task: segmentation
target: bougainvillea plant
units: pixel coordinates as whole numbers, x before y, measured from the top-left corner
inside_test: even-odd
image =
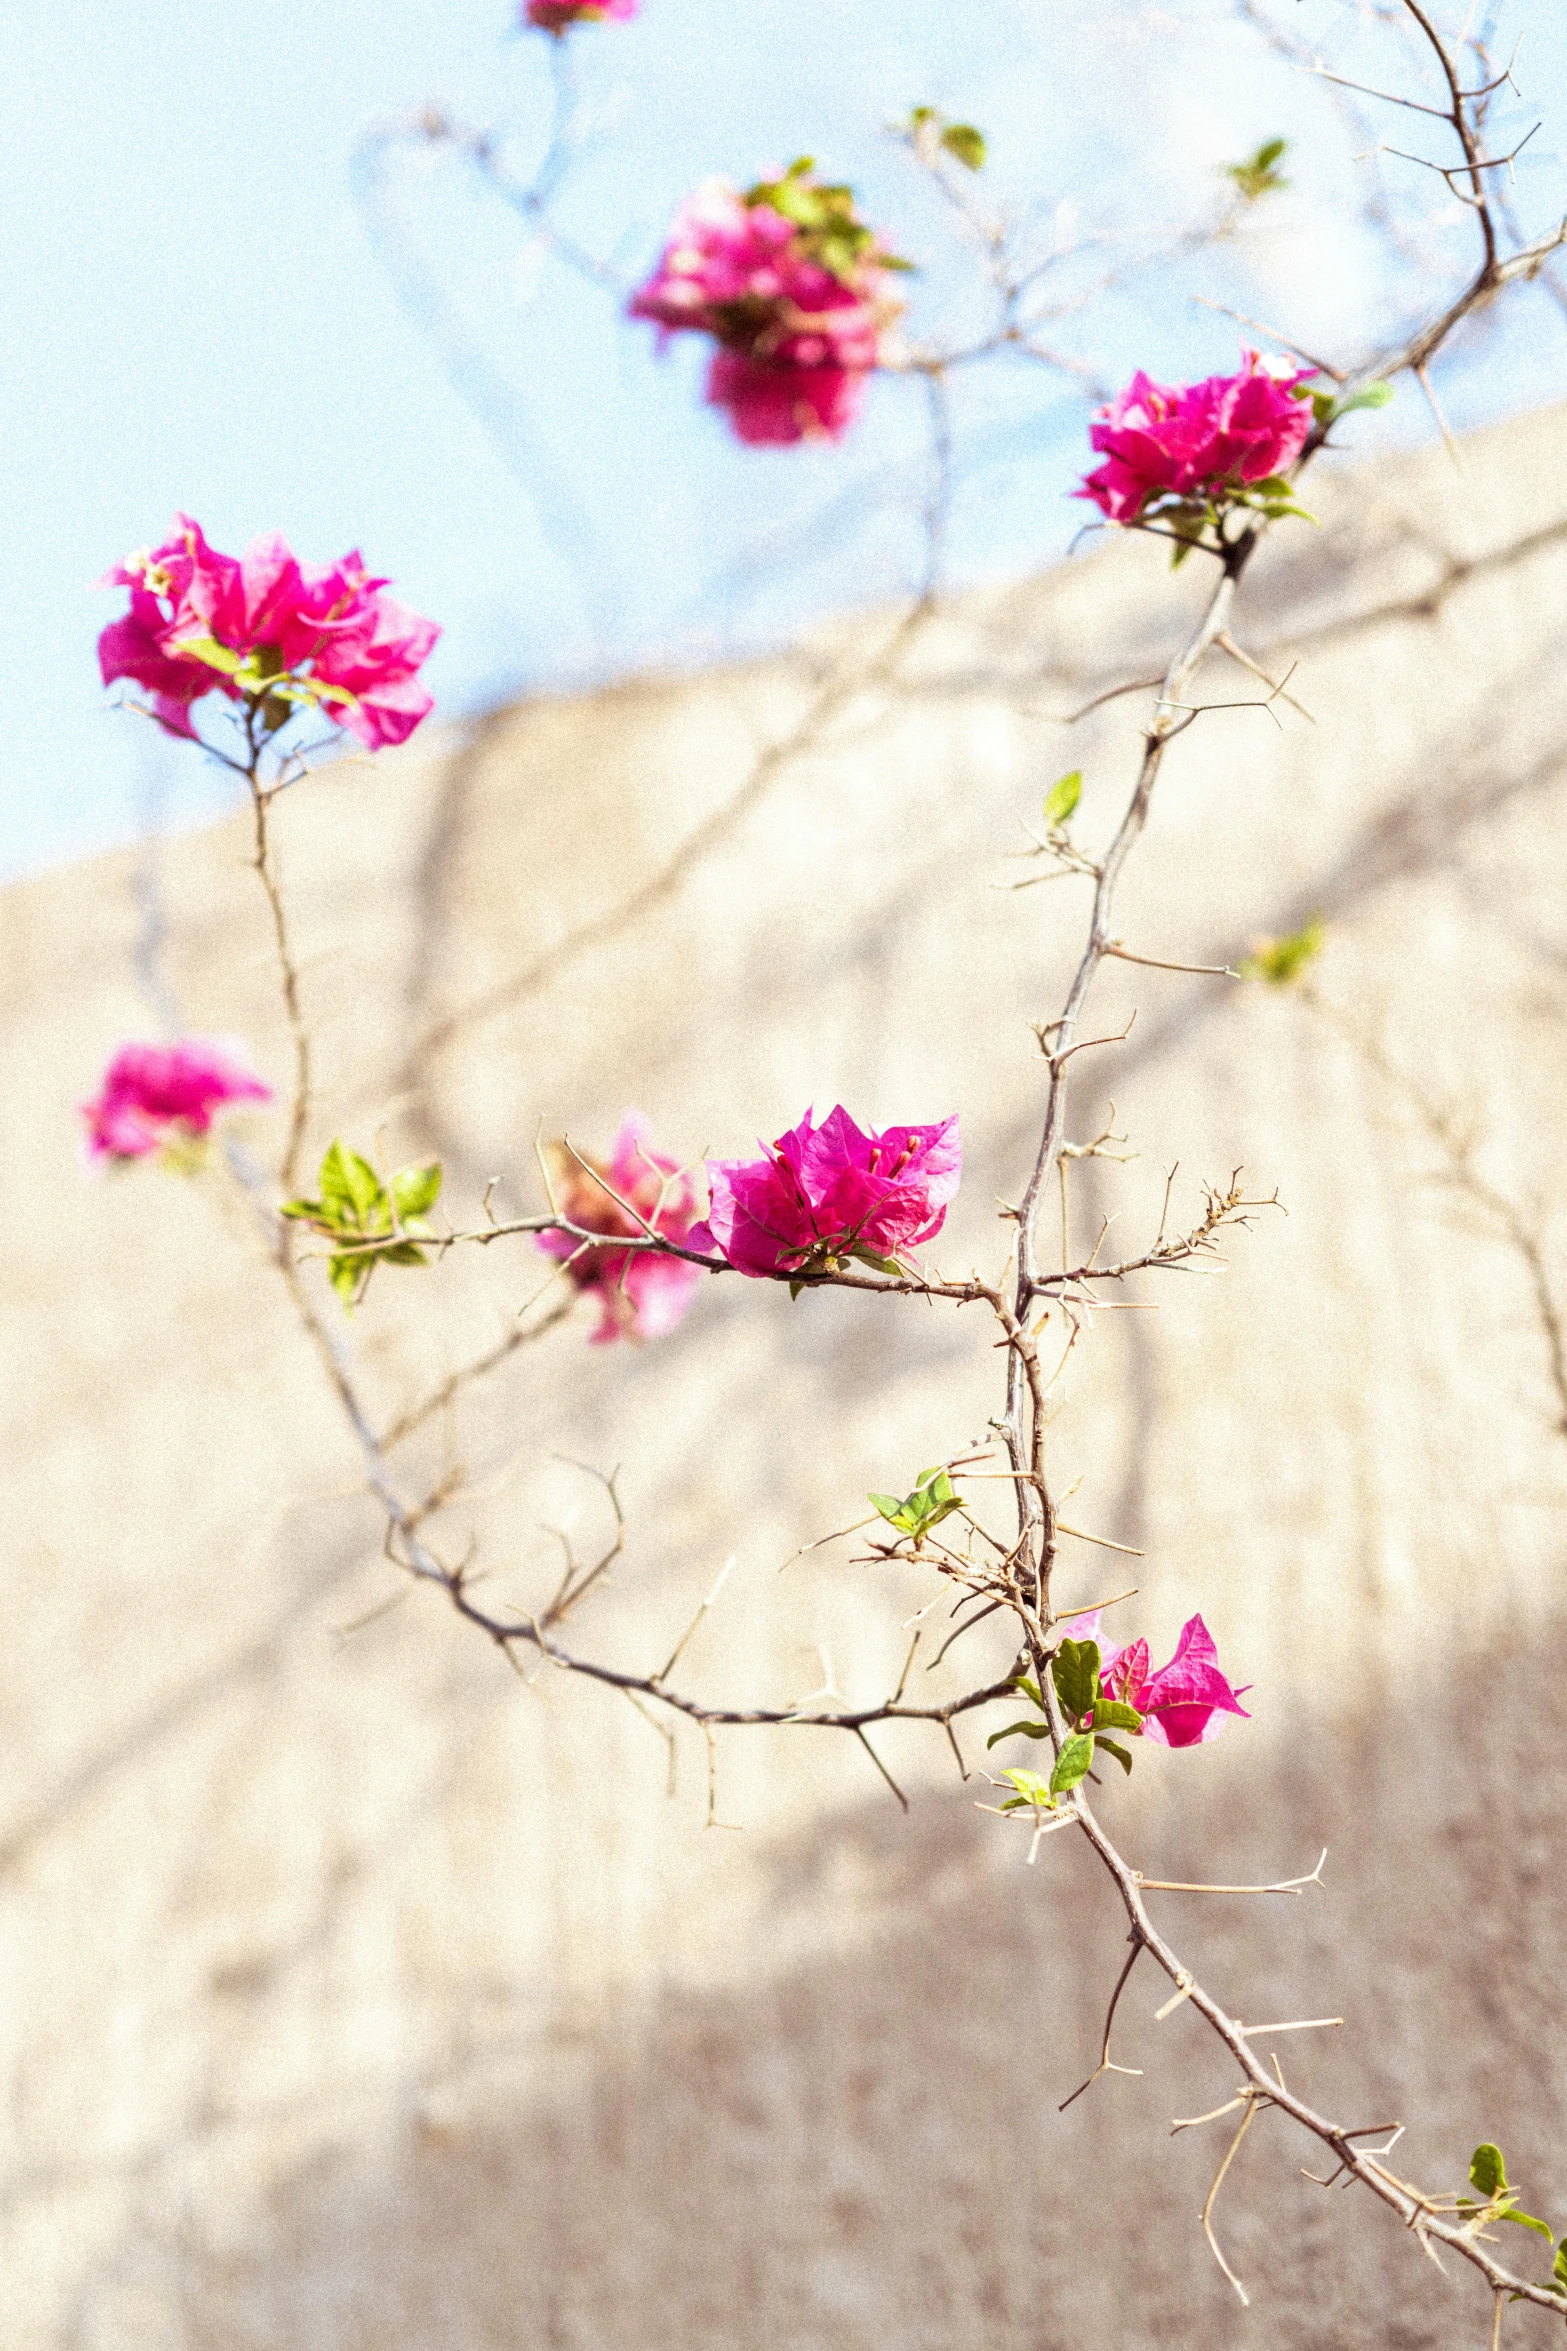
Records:
[[[1382,374],[1425,371],[1454,328],[1513,281],[1535,276],[1567,232],[1502,255],[1506,224],[1489,197],[1484,105],[1507,75],[1467,85],[1417,0],[1405,12],[1443,68],[1452,106],[1417,109],[1452,131],[1459,159],[1441,174],[1473,214],[1484,246],[1468,289],[1370,367],[1338,372],[1243,352],[1239,371],[1177,386],[1142,372],[1089,423],[1097,465],[1078,491],[1109,522],[1207,550],[1220,566],[1204,611],[1175,644],[1140,727],[1134,779],[1097,854],[1073,839],[1083,780],[1075,768],[1049,791],[1037,854],[1092,888],[1079,954],[1055,1018],[1034,1028],[1043,1066],[1025,1155],[1000,1199],[1004,1268],[949,1278],[913,1255],[942,1231],[963,1170],[958,1118],[864,1130],[842,1109],[804,1118],[751,1159],[708,1160],[706,1217],[693,1178],[629,1116],[604,1161],[559,1144],[544,1155],[548,1207],[507,1221],[436,1226],[443,1170],[432,1160],[389,1174],[333,1141],[310,1198],[293,1193],[313,1098],[300,973],[266,823],[271,798],[302,771],[276,742],[295,711],[315,711],[371,748],[404,740],[431,705],[418,675],[438,632],[387,598],[356,555],[312,571],[275,535],[226,557],[183,515],[165,543],[115,567],[131,608],[100,640],[102,676],[137,685],[166,729],[197,740],[192,711],[214,693],[238,708],[256,827],[255,865],[268,902],[296,1078],[275,1198],[241,1174],[275,1264],[362,1454],[392,1562],[517,1663],[532,1658],[624,1693],[657,1719],[699,1726],[708,1747],[710,1820],[717,1730],[802,1724],[849,1733],[906,1801],[866,1733],[881,1723],[920,1723],[943,1734],[968,1779],[957,1727],[990,1707],[1034,1709],[991,1735],[1044,1743],[1050,1772],[1006,1771],[996,1813],[1033,1816],[1033,1838],[1077,1830],[1109,1879],[1131,1946],[1108,2002],[1100,2064],[1073,2097],[1107,2074],[1118,1999],[1144,1956],[1174,1988],[1160,2016],[1189,2001],[1240,2074],[1241,2090],[1194,2124],[1240,2115],[1202,2214],[1209,2245],[1244,2300],[1210,2226],[1213,2201],[1241,2136],[1260,2111],[1276,2110],[1328,2151],[1337,2178],[1357,2180],[1432,2253],[1439,2243],[1481,2274],[1494,2297],[1493,2346],[1506,2302],[1527,2301],[1559,2318],[1567,2298],[1567,2245],[1547,2281],[1518,2276],[1489,2250],[1499,2220],[1552,2239],[1548,2224],[1521,2210],[1494,2142],[1475,2148],[1467,2196],[1420,2191],[1388,2168],[1376,2125],[1346,2125],[1313,2108],[1256,2039],[1338,2019],[1245,2026],[1197,1977],[1166,1933],[1156,1897],[1297,1892],[1319,1875],[1256,1886],[1172,1883],[1132,1866],[1101,1819],[1100,1758],[1131,1770],[1135,1743],[1193,1751],[1247,1710],[1201,1614],[1188,1616],[1170,1660],[1155,1670],[1146,1638],[1108,1642],[1100,1606],[1061,1606],[1061,1497],[1050,1435],[1062,1366],[1108,1287],[1214,1256],[1215,1236],[1264,1203],[1211,1187],[1199,1221],[1112,1260],[1071,1249],[1068,1164],[1101,1148],[1068,1139],[1078,1053],[1122,1040],[1084,1033],[1088,999],[1109,957],[1211,980],[1232,971],[1133,953],[1115,931],[1117,884],[1144,831],[1168,746],[1197,713],[1188,696],[1216,650],[1257,669],[1229,631],[1247,568],[1338,416],[1388,397]],[[428,1267],[458,1247],[530,1239],[599,1310],[594,1341],[668,1333],[707,1272],[975,1311],[1000,1390],[982,1442],[921,1470],[909,1490],[871,1493],[871,1557],[930,1577],[901,1679],[887,1698],[851,1706],[829,1690],[798,1704],[715,1703],[672,1678],[683,1642],[661,1669],[641,1674],[578,1645],[566,1620],[615,1554],[565,1580],[537,1610],[492,1597],[432,1528],[452,1489],[405,1487],[390,1460],[399,1437],[499,1357],[443,1381],[387,1435],[378,1426],[297,1244],[315,1238],[342,1304],[356,1304],[376,1267]],[[713,342],[707,393],[745,442],[789,444],[842,437],[878,364],[901,264],[859,216],[852,190],[802,160],[745,192],[713,179],[681,206],[658,266],[629,302],[632,316]],[[85,1113],[94,1155],[131,1160],[206,1134],[218,1109],[268,1092],[230,1050],[189,1038],[176,1047],[123,1047]],[[986,163],[983,135],[924,106],[911,116],[905,139],[976,234],[1000,307],[989,342],[908,363],[931,386],[959,359],[1029,352],[1028,271],[1007,276],[1005,234],[972,219],[960,183]],[[908,1689],[923,1619],[940,1601],[959,1622],[931,1664],[979,1625],[1005,1629],[1004,1669],[944,1699]],[[557,36],[579,22],[628,20],[637,0],[526,0],[525,21]],[[1238,204],[1255,205],[1281,184],[1277,139],[1227,173]],[[1318,942],[1306,933],[1257,947],[1262,975],[1287,982]],[[537,221],[544,201],[535,187],[520,204]]]
[[[693,1249],[713,1249],[738,1271],[753,1276],[807,1276],[840,1271],[850,1259],[895,1272],[901,1256],[938,1234],[961,1179],[962,1151],[956,1115],[933,1125],[862,1131],[840,1105],[817,1127],[810,1112],[756,1161],[709,1161],[707,1171],[711,1205],[707,1221],[688,1236]]]
[[[417,675],[436,643],[440,629],[385,594],[386,580],[368,575],[358,550],[325,567],[301,566],[278,533],[257,537],[238,558],[211,548],[199,524],[182,513],[164,543],[125,558],[99,584],[130,589],[130,609],[99,635],[99,665],[105,685],[124,679],[144,689],[152,713],[170,733],[194,737],[192,707],[212,692],[258,705],[268,729],[278,730],[301,708],[314,708],[370,749],[403,742],[433,706]]]
[[[585,23],[630,21],[638,14],[639,0],[525,0],[522,14],[525,25],[559,36],[564,35],[574,24]]]
[[[858,217],[851,187],[818,179],[811,158],[800,158],[778,178],[759,182],[743,194],[719,178],[704,183],[678,211],[658,266],[630,300],[630,314],[658,325],[663,336],[688,330],[708,334],[717,345],[708,374],[707,400],[726,411],[739,438],[751,444],[789,444],[808,438],[840,438],[859,411],[866,381],[877,363],[879,336],[902,306],[892,290],[893,273],[905,267]]]
[[[129,1042],[119,1048],[108,1063],[97,1095],[80,1105],[86,1125],[89,1154],[95,1160],[134,1161],[207,1136],[216,1111],[232,1103],[271,1101],[271,1089],[249,1068],[241,1048],[230,1041],[191,1036],[169,1045]]]
[[[656,1232],[672,1242],[690,1244],[699,1201],[691,1176],[649,1146],[649,1122],[633,1111],[624,1118],[607,1162],[581,1154],[564,1141],[550,1145],[546,1154],[554,1202],[572,1226],[628,1239]],[[664,1336],[682,1320],[702,1275],[698,1266],[674,1256],[595,1246],[558,1229],[540,1234],[538,1246],[561,1262],[575,1288],[595,1295],[602,1313],[591,1338],[599,1344],[623,1337],[646,1339]]]

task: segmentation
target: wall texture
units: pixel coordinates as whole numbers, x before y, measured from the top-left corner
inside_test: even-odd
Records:
[[[683,1740],[672,1801],[659,1742],[628,1705],[546,1673],[525,1687],[432,1596],[402,1596],[328,1393],[220,1180],[81,1179],[72,1114],[118,1035],[154,1032],[153,968],[192,1028],[245,1033],[281,1085],[288,1069],[243,821],[48,878],[6,895],[0,1095],[14,1212],[4,1305],[7,1763],[0,1850],[6,2325],[16,2351],[717,2351],[1471,2343],[1488,2316],[1385,2219],[1303,2183],[1310,2150],[1264,2119],[1226,2186],[1226,2241],[1254,2296],[1240,2309],[1195,2225],[1217,2144],[1164,2126],[1229,2095],[1228,2067],[1134,1975],[1118,2055],[1145,2070],[1055,2111],[1091,2063],[1121,1938],[1108,1888],[1057,1839],[1032,1870],[932,1734],[884,1742],[915,1803],[905,1818],[857,1749],[814,1734],[727,1734],[710,1830],[701,1742]],[[1408,2174],[1452,2184],[1475,2140],[1498,2134],[1539,2210],[1567,2221],[1561,1845],[1566,1444],[1539,1316],[1517,1249],[1461,1194],[1389,1066],[1474,1124],[1479,1163],[1559,1264],[1567,537],[1507,553],[1567,516],[1561,410],[1444,454],[1317,484],[1324,530],[1279,537],[1257,568],[1243,631],[1313,714],[1205,714],[1176,745],[1124,904],[1126,943],[1148,955],[1216,963],[1320,908],[1333,926],[1320,984],[1385,1065],[1289,997],[1118,965],[1099,1008],[1129,1042],[1086,1063],[1079,1131],[1113,1104],[1141,1157],[1079,1185],[1076,1229],[1145,1234],[1173,1162],[1178,1206],[1236,1165],[1288,1206],[1232,1245],[1224,1278],[1174,1277],[1098,1321],[1065,1382],[1054,1447],[1079,1523],[1146,1551],[1141,1563],[1076,1545],[1068,1598],[1139,1584],[1156,1653],[1199,1605],[1254,1692],[1255,1718],[1197,1757],[1149,1754],[1106,1809],[1149,1872],[1254,1877],[1328,1863],[1323,1892],[1266,1905],[1184,1902],[1177,1924],[1241,2013],[1345,2014],[1345,2030],[1281,2045],[1287,2066],[1348,2118],[1408,2117]],[[629,1102],[679,1154],[735,1149],[839,1098],[873,1123],[962,1111],[969,1172],[938,1262],[995,1264],[1041,1097],[1031,1022],[1053,1012],[1084,913],[1078,884],[1009,891],[1043,788],[1081,764],[1085,839],[1109,828],[1136,756],[1136,701],[1060,723],[1107,685],[1156,672],[1200,583],[1129,542],[1019,588],[961,600],[788,748],[840,666],[891,640],[893,620],[843,624],[772,664],[503,711],[425,754],[331,768],[278,811],[322,1067],[319,1135],[445,1155],[453,1212],[534,1204],[538,1125],[601,1147]],[[468,1478],[435,1534],[526,1606],[603,1523],[591,1467],[622,1470],[628,1549],[577,1638],[626,1663],[656,1664],[731,1553],[736,1566],[683,1669],[714,1695],[875,1694],[896,1675],[921,1583],[834,1549],[779,1562],[984,1425],[995,1359],[964,1317],[720,1283],[659,1346],[590,1349],[582,1318],[524,1349],[409,1449]],[[547,1268],[516,1243],[377,1285],[351,1336],[385,1414],[506,1333]],[[928,1686],[995,1665],[981,1632]],[[1253,682],[1220,663],[1210,690],[1248,701]]]

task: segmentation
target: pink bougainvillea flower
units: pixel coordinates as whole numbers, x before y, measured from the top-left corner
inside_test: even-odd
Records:
[[[891,292],[894,259],[856,214],[851,188],[820,183],[804,160],[778,180],[760,183],[744,195],[722,179],[706,182],[680,207],[656,271],[631,299],[630,314],[657,323],[664,336],[685,330],[707,333],[718,345],[708,376],[707,399],[728,412],[741,439],[756,444],[840,437],[857,413],[865,380],[877,363],[879,334],[902,306]]]
[[[559,1144],[550,1148],[552,1185],[560,1214],[577,1227],[623,1238],[642,1234],[646,1228],[618,1204],[623,1200],[664,1237],[687,1245],[698,1203],[691,1179],[647,1145],[648,1121],[634,1112],[623,1120],[608,1161],[581,1161]],[[602,1312],[592,1340],[601,1344],[621,1337],[654,1338],[670,1332],[683,1317],[701,1273],[697,1265],[650,1251],[587,1247],[567,1232],[539,1234],[539,1246],[558,1260],[570,1261],[569,1278],[579,1289],[596,1291]]]
[[[209,1131],[214,1113],[229,1102],[271,1100],[271,1091],[246,1064],[240,1048],[224,1040],[188,1036],[172,1045],[127,1042],[110,1059],[98,1096],[79,1106],[87,1124],[90,1157],[123,1161],[149,1156],[179,1135],[198,1138]]]
[[[716,1251],[741,1272],[751,1275],[830,1271],[846,1256],[888,1261],[936,1235],[961,1177],[961,1140],[956,1116],[931,1125],[862,1132],[840,1105],[817,1127],[809,1111],[799,1126],[778,1138],[760,1161],[708,1162],[709,1220],[689,1235],[692,1248]]]
[[[104,684],[126,677],[146,691],[153,713],[169,731],[194,738],[193,704],[215,690],[234,700],[272,695],[274,712],[285,715],[291,702],[309,702],[371,749],[403,741],[433,705],[416,675],[440,635],[439,629],[383,594],[387,581],[369,576],[357,551],[326,567],[301,566],[278,534],[260,536],[237,558],[211,548],[197,522],[180,514],[167,541],[117,564],[100,584],[130,588],[130,611],[100,633],[99,658]]]
[[[862,403],[866,372],[827,364],[806,365],[757,357],[743,352],[721,348],[713,355],[705,398],[728,413],[738,439],[750,445],[786,444],[813,438],[839,439],[856,417]]]
[[[1176,1748],[1208,1741],[1220,1735],[1226,1714],[1250,1715],[1238,1702],[1250,1686],[1234,1687],[1219,1667],[1216,1645],[1199,1614],[1184,1624],[1171,1660],[1156,1671],[1149,1671],[1150,1650],[1144,1638],[1122,1647],[1104,1645],[1099,1630],[1098,1610],[1072,1623],[1071,1638],[1097,1641],[1101,1648],[1100,1680],[1103,1691],[1134,1706],[1144,1717],[1144,1736]]]
[[[1311,399],[1300,389],[1315,370],[1278,372],[1255,351],[1243,347],[1241,372],[1185,386],[1162,386],[1140,371],[1125,391],[1098,412],[1090,426],[1090,445],[1108,461],[1086,477],[1074,495],[1093,501],[1112,522],[1131,523],[1152,503],[1164,497],[1200,497],[1217,501],[1280,473],[1299,456],[1313,421]]]
[[[527,25],[558,35],[564,34],[572,25],[581,22],[624,22],[636,17],[640,0],[527,0],[522,14]]]

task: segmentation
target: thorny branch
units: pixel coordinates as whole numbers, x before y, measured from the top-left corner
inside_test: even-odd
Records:
[[[709,1761],[708,1821],[716,1822],[716,1729],[771,1724],[841,1730],[863,1745],[901,1803],[906,1800],[865,1734],[877,1722],[907,1720],[938,1725],[957,1753],[955,1721],[1011,1693],[1018,1670],[1035,1674],[1057,1753],[1066,1729],[1050,1669],[1063,1622],[1052,1610],[1052,1575],[1062,1526],[1046,1463],[1050,1387],[1037,1345],[1041,1301],[1069,1308],[1096,1285],[1207,1255],[1216,1232],[1251,1208],[1237,1187],[1212,1192],[1196,1232],[1109,1267],[1090,1261],[1054,1274],[1044,1269],[1038,1212],[1066,1159],[1070,1084],[1077,1055],[1104,1041],[1082,1034],[1096,976],[1107,959],[1128,960],[1113,927],[1117,887],[1143,833],[1169,744],[1192,722],[1191,692],[1210,650],[1233,650],[1232,611],[1267,524],[1246,512],[1218,532],[1218,575],[1202,616],[1159,680],[1130,797],[1102,859],[1079,866],[1093,887],[1084,945],[1059,1014],[1039,1031],[1046,1073],[1038,1142],[1018,1201],[1004,1212],[1014,1227],[1010,1282],[837,1274],[836,1285],[988,1306],[1005,1358],[1005,1407],[996,1423],[1017,1503],[1010,1543],[968,1518],[988,1547],[983,1563],[933,1539],[921,1554],[970,1601],[1010,1614],[1017,1630],[1018,1662],[1006,1677],[934,1706],[910,1703],[904,1696],[914,1648],[894,1693],[872,1706],[715,1706],[668,1680],[717,1591],[710,1595],[659,1671],[634,1674],[565,1647],[556,1629],[618,1553],[622,1524],[612,1483],[616,1539],[596,1563],[580,1568],[571,1553],[552,1601],[539,1613],[500,1610],[478,1599],[469,1563],[443,1560],[422,1531],[446,1489],[411,1502],[393,1481],[386,1455],[456,1384],[378,1437],[345,1353],[323,1319],[295,1252],[293,1228],[262,1209],[273,1253],[304,1330],[361,1448],[367,1485],[385,1515],[387,1555],[415,1582],[429,1584],[515,1664],[525,1655],[622,1693],[657,1722],[666,1714],[701,1726]],[[1373,2152],[1359,2143],[1391,2126],[1346,2125],[1311,2107],[1255,2049],[1271,2035],[1339,2023],[1318,2017],[1248,2027],[1200,1982],[1156,1923],[1147,1902],[1154,1893],[1293,1893],[1319,1876],[1261,1887],[1203,1887],[1149,1879],[1122,1857],[1078,1784],[1033,1835],[1077,1828],[1105,1870],[1127,1919],[1129,1950],[1109,2002],[1098,2067],[1064,2105],[1111,2071],[1110,2037],[1118,2002],[1139,1956],[1146,1952],[1175,1989],[1159,2016],[1189,2002],[1241,2070],[1240,2092],[1202,2122],[1241,2108],[1241,2119],[1203,2205],[1202,2227],[1223,2272],[1246,2298],[1212,2231],[1213,2204],[1248,2128],[1264,2107],[1285,2115],[1331,2152],[1338,2176],[1357,2180],[1402,2220],[1434,2260],[1441,2245],[1477,2269],[1493,2292],[1498,2321],[1504,2294],[1563,2316],[1560,2297],[1504,2269],[1489,2252],[1482,2226],[1450,2197],[1427,2195],[1387,2168],[1392,2139]],[[1454,329],[1511,284],[1535,275],[1567,231],[1503,255],[1481,133],[1483,92],[1465,91],[1458,63],[1419,0],[1401,2],[1440,64],[1449,104],[1429,111],[1452,131],[1460,160],[1441,169],[1474,213],[1482,254],[1470,282],[1427,324],[1365,368],[1332,372],[1349,387],[1404,370],[1420,378]],[[261,782],[261,742],[251,713],[248,774],[256,816],[256,864],[272,915],[281,985],[296,1050],[296,1085],[284,1170],[290,1180],[309,1111],[309,1058],[293,952],[266,825],[272,790]],[[794,752],[782,745],[764,757],[743,792],[700,831],[615,926],[657,902]],[[590,1244],[603,1236],[553,1215],[444,1236],[440,1248],[556,1229]],[[802,730],[809,739],[864,681],[862,673],[829,687]],[[640,1232],[614,1243],[625,1250],[673,1248],[639,1218]],[[1567,1410],[1567,1376],[1558,1335],[1552,1366]],[[1326,421],[1308,439],[1301,467],[1328,441]],[[927,597],[899,633],[919,625]]]

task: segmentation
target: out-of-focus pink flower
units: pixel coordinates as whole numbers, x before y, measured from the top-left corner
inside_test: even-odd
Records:
[[[665,335],[682,331],[707,332],[719,345],[709,373],[707,399],[729,412],[740,438],[755,444],[841,436],[858,410],[865,378],[876,365],[880,332],[901,306],[892,292],[891,257],[855,214],[851,189],[821,184],[802,165],[743,194],[722,179],[704,182],[679,210],[656,270],[631,299],[630,314],[656,323]]]
[[[1226,1713],[1250,1717],[1238,1701],[1250,1685],[1235,1689],[1219,1667],[1216,1647],[1200,1615],[1192,1617],[1183,1627],[1170,1662],[1155,1671],[1149,1671],[1150,1650],[1144,1638],[1122,1647],[1102,1644],[1098,1610],[1072,1623],[1071,1638],[1101,1643],[1100,1681],[1106,1695],[1125,1700],[1144,1716],[1144,1736],[1176,1748],[1209,1741],[1220,1734]]]
[[[527,25],[558,35],[563,34],[575,23],[604,21],[623,22],[631,20],[638,12],[639,0],[527,0],[523,13]]]
[[[130,612],[99,635],[102,681],[126,677],[147,691],[154,714],[171,732],[194,737],[191,705],[214,690],[236,700],[292,686],[370,749],[403,741],[433,705],[416,675],[440,635],[439,628],[382,593],[388,582],[368,575],[357,550],[328,567],[301,566],[278,533],[257,537],[239,558],[211,549],[198,523],[180,514],[168,540],[115,566],[100,584],[130,588]]]
[[[1108,461],[1087,476],[1074,495],[1093,501],[1112,522],[1131,523],[1152,502],[1166,496],[1221,499],[1280,472],[1298,457],[1313,423],[1311,400],[1297,391],[1315,370],[1278,373],[1253,350],[1243,347],[1243,368],[1237,375],[1210,378],[1189,386],[1162,386],[1140,371],[1127,389],[1096,415],[1090,426],[1090,445]]]
[[[558,1144],[550,1152],[552,1184],[559,1213],[577,1227],[623,1238],[642,1235],[646,1228],[618,1204],[624,1201],[660,1234],[677,1243],[687,1244],[698,1204],[694,1184],[674,1162],[648,1149],[648,1122],[638,1113],[629,1113],[620,1126],[609,1161],[581,1161]],[[552,1232],[538,1235],[539,1246],[558,1260],[570,1260],[569,1277],[579,1289],[597,1291],[602,1314],[592,1340],[601,1344],[625,1336],[652,1338],[669,1333],[684,1316],[701,1273],[696,1265],[651,1251],[587,1247],[568,1233]]]
[[[867,372],[823,363],[813,365],[763,358],[722,347],[713,355],[705,396],[710,404],[727,410],[738,438],[749,445],[785,444],[813,438],[839,439],[858,414],[862,401]]]
[[[956,1115],[934,1125],[892,1127],[879,1134],[862,1132],[840,1105],[817,1128],[809,1112],[797,1128],[779,1137],[759,1162],[708,1162],[709,1221],[690,1233],[690,1247],[720,1252],[738,1271],[755,1276],[829,1270],[843,1257],[893,1258],[937,1234],[961,1179],[961,1143]]]
[[[189,1036],[169,1046],[131,1042],[120,1047],[108,1065],[98,1096],[79,1106],[87,1123],[89,1152],[94,1159],[132,1160],[157,1152],[178,1129],[192,1137],[206,1135],[217,1109],[235,1101],[270,1101],[272,1091],[248,1068],[239,1047],[222,1040]]]

